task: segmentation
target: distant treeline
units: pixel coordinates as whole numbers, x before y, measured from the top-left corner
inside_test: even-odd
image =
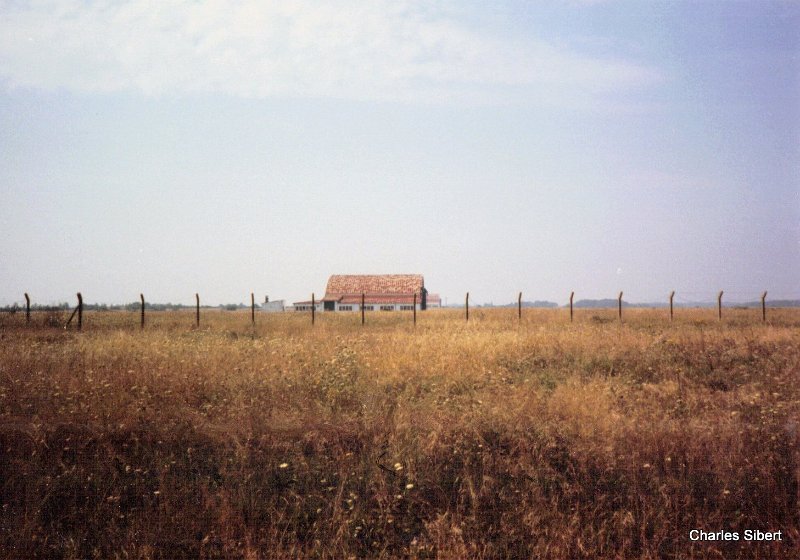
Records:
[[[83,310],[115,311],[139,311],[141,308],[141,303],[137,301],[125,304],[111,304],[83,303]],[[194,304],[189,305],[168,303],[154,303],[146,302],[146,309],[149,311],[167,311],[196,309]],[[63,301],[62,303],[51,305],[32,304],[30,308],[32,312],[35,311],[63,311],[71,309],[76,306]],[[217,306],[200,305],[203,309],[216,308],[230,311],[248,308],[251,306],[243,303],[237,304],[221,304]],[[16,304],[0,307],[0,311],[5,312],[24,312],[26,306],[22,305]]]
[[[574,308],[616,308],[619,300],[611,298],[592,300],[581,300],[574,302]],[[771,308],[800,307],[800,300],[772,300],[766,299],[766,307]],[[623,307],[638,308],[666,308],[670,306],[667,302],[633,303],[627,302],[623,299],[622,303]],[[715,308],[718,304],[715,302],[675,302],[674,308]],[[734,308],[761,307],[761,301],[752,301],[750,302],[723,302],[723,307]]]
[[[557,303],[549,301],[543,301],[537,300],[532,302],[528,301],[522,301],[520,305],[524,308],[554,308],[559,307]],[[518,307],[518,303],[511,303],[496,307]],[[494,305],[490,304],[485,306],[477,306],[480,307],[495,307]]]
[[[573,308],[617,308],[618,300],[614,298],[607,298],[603,299],[583,299],[573,302]],[[666,308],[670,306],[667,302],[635,303],[628,302],[623,299],[622,304],[624,308]],[[546,308],[569,307],[568,304],[561,306],[554,302],[537,300],[532,302],[522,301],[522,308]],[[800,300],[766,300],[766,307],[773,308],[800,307]],[[674,308],[713,308],[717,306],[717,302],[675,302]],[[745,307],[761,307],[761,301],[752,301],[750,302],[725,302],[724,307],[732,308]],[[515,302],[502,305],[487,304],[470,306],[477,308],[516,308],[519,304]],[[465,304],[461,303],[447,306],[457,308],[463,308]]]
[[[84,303],[84,310],[113,311],[140,311],[140,301],[123,304],[110,304]],[[574,308],[616,308],[619,300],[612,298],[603,299],[582,299],[574,302]],[[194,304],[153,303],[147,302],[146,307],[148,311],[171,311],[196,309]],[[52,305],[31,304],[31,311],[62,311],[73,309],[76,305],[65,302]],[[536,300],[521,302],[522,308],[549,308],[568,307],[568,305],[559,306],[557,302]],[[622,304],[624,308],[667,308],[669,303],[663,302],[639,303],[630,303],[623,299]],[[800,307],[800,300],[768,300],[765,305],[770,308]],[[676,302],[674,308],[712,308],[717,306],[716,302]],[[249,304],[239,303],[237,304],[221,304],[217,306],[201,305],[201,308],[208,309],[214,308],[228,311],[232,311],[250,308]],[[760,307],[761,301],[752,301],[748,302],[726,302],[723,306],[731,308]],[[498,305],[492,303],[470,306],[476,308],[517,308],[518,302]],[[25,306],[16,304],[0,307],[0,312],[24,312]],[[465,304],[452,304],[445,307],[456,308],[463,308]]]

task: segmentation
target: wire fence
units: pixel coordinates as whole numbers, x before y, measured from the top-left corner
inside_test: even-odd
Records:
[[[767,308],[797,305],[795,300],[781,300],[767,302],[768,291],[764,291],[756,297],[750,292],[720,290],[714,297],[714,303],[710,304],[710,292],[685,291],[681,292],[672,291],[664,302],[641,304],[630,304],[623,299],[624,292],[620,291],[616,298],[599,300],[575,300],[575,292],[570,292],[569,303],[563,307],[569,309],[569,322],[575,322],[575,309],[616,308],[618,322],[624,322],[624,309],[635,308],[669,308],[668,320],[675,321],[676,308],[699,307],[716,307],[718,321],[723,321],[724,296],[732,297],[739,302],[729,306],[737,309],[760,308],[760,321],[767,323]],[[83,315],[85,310],[107,310],[109,306],[85,305],[83,295],[79,291],[76,295],[77,303],[73,309],[66,304],[56,306],[33,305],[28,293],[24,294],[25,308],[16,305],[1,310],[13,314],[25,312],[25,323],[31,324],[31,313],[49,313],[43,324],[56,327],[60,316],[56,313],[72,312],[62,325],[64,329],[75,328],[80,331],[83,327]],[[366,304],[366,294],[360,294],[360,304],[349,303],[340,310],[332,300],[318,300],[312,292],[310,305],[305,305],[285,312],[308,313],[312,327],[318,312],[333,312],[344,313],[360,311],[362,325],[367,324],[365,311],[372,311],[376,306]],[[404,295],[409,301],[404,304],[378,306],[379,309],[403,312],[409,310],[414,326],[417,322],[417,311],[425,310],[416,292]],[[211,306],[201,306],[200,294],[195,292],[195,306],[164,304],[154,304],[149,311],[176,310],[194,310],[195,327],[201,327],[201,309],[211,310]],[[111,307],[116,310],[138,311],[140,328],[145,329],[148,306],[144,294],[140,294],[139,303]],[[523,321],[523,310],[532,307],[523,303],[523,293],[519,292],[516,299],[517,321]],[[470,293],[466,292],[463,305],[464,321],[470,322]],[[250,293],[250,324],[256,325],[256,306],[254,293]],[[412,299],[414,304],[408,305]]]

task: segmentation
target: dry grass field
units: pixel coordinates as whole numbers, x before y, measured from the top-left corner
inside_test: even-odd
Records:
[[[35,314],[29,327],[21,314],[0,316],[0,558],[556,558],[800,558],[800,310],[769,310],[769,324],[761,324],[759,310],[726,309],[721,324],[714,309],[678,310],[672,325],[665,310],[627,310],[621,326],[614,310],[578,310],[572,325],[565,310],[527,310],[520,325],[513,309],[476,309],[466,325],[459,311],[438,310],[421,313],[415,329],[409,313],[372,313],[363,328],[358,315],[319,314],[313,329],[307,314],[261,314],[252,328],[248,312],[205,311],[198,330],[191,312],[150,313],[145,331],[139,330],[137,313],[87,312],[83,332],[65,331],[51,314]],[[739,532],[740,541],[691,541],[691,530]],[[743,542],[746,529],[781,532],[781,542]]]

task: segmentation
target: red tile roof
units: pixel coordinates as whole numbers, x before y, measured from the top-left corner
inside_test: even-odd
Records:
[[[359,303],[362,292],[370,297],[376,296],[383,298],[392,297],[391,301],[400,301],[395,298],[401,296],[413,299],[413,293],[420,294],[424,288],[424,280],[422,275],[408,274],[391,274],[387,275],[332,275],[329,279],[323,300],[338,300],[344,296],[359,296]]]

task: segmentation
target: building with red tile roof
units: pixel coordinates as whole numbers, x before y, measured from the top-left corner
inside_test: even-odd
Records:
[[[413,310],[415,301],[418,310],[425,310],[427,306],[427,292],[422,274],[388,274],[386,275],[333,275],[329,278],[324,296],[316,302],[316,309],[322,311],[360,311],[363,297],[365,311],[382,310],[388,311]],[[297,311],[310,310],[312,302],[297,302],[294,306]]]

